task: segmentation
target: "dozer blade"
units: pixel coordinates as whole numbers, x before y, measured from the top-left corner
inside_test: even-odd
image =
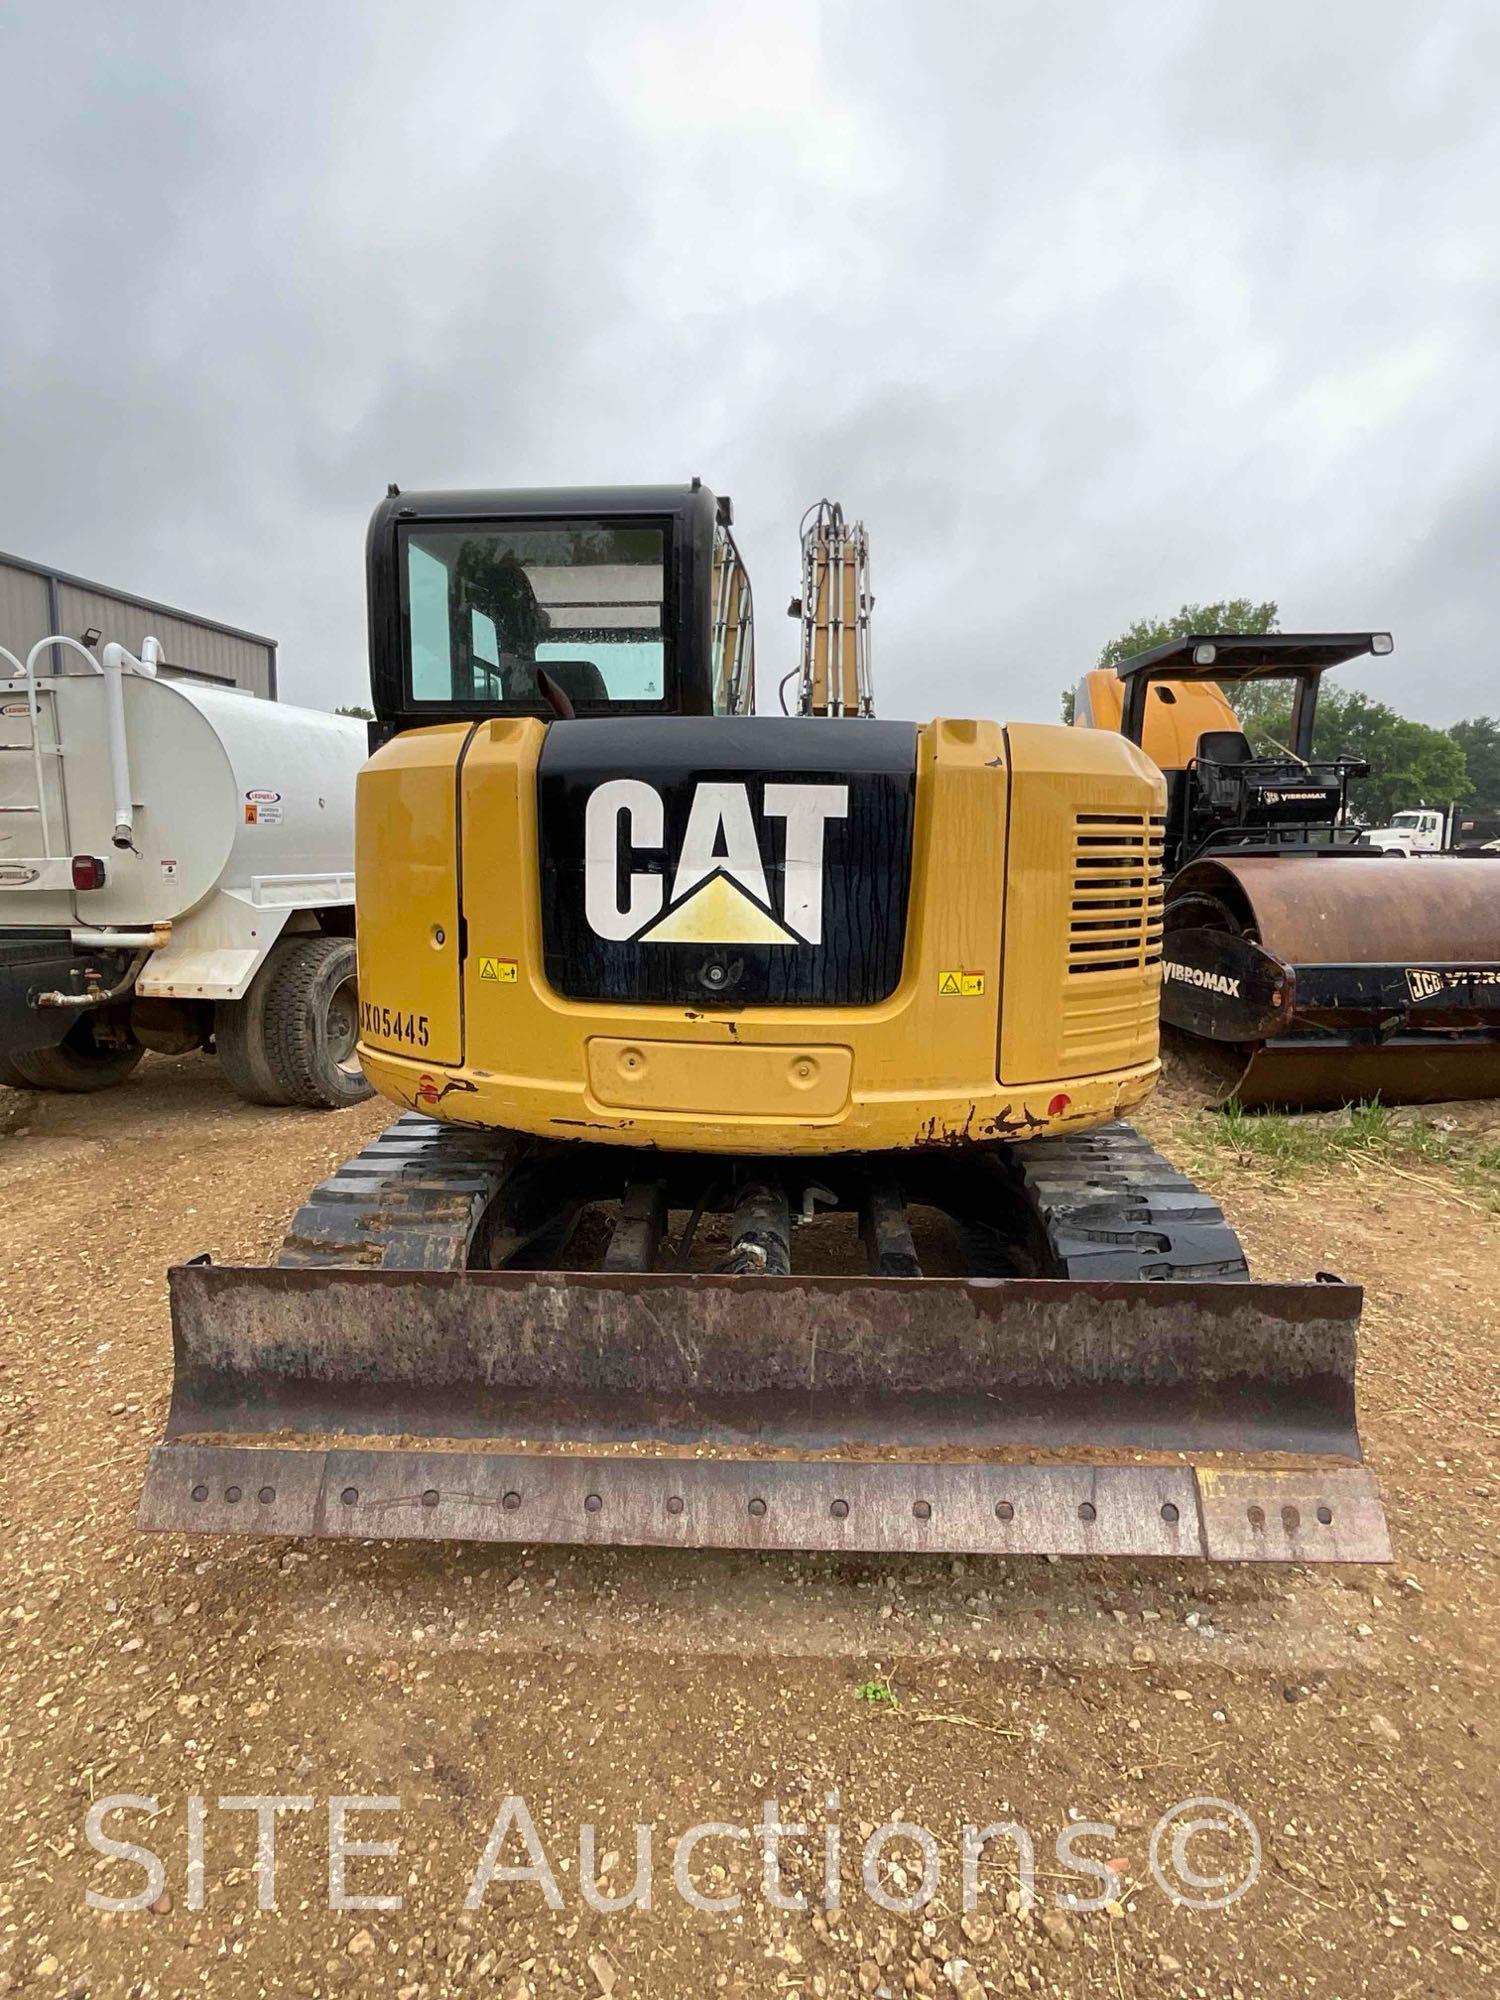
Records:
[[[1379,1496],[1360,1462],[1353,1396],[1358,1287],[1251,1283],[286,1269],[193,1266],[171,1272],[175,1381],[165,1441],[154,1449],[139,1517],[142,1528],[326,1536],[750,1548],[1206,1556],[1240,1560],[1389,1561]]]

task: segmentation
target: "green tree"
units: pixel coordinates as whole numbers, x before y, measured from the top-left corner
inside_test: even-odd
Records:
[[[1274,601],[1257,604],[1244,597],[1207,604],[1183,604],[1175,614],[1164,620],[1140,619],[1102,649],[1096,664],[1101,668],[1119,665],[1122,660],[1173,640],[1197,634],[1232,633],[1260,635],[1278,630],[1278,607]]]
[[[1095,664],[1102,669],[1115,666],[1125,659],[1172,640],[1197,634],[1228,633],[1261,634],[1278,630],[1278,606],[1273,602],[1255,603],[1246,597],[1207,604],[1183,604],[1176,613],[1165,619],[1140,619],[1103,647]],[[1075,692],[1071,688],[1062,694],[1062,716],[1065,723],[1072,724],[1075,712]]]
[[[1464,751],[1468,777],[1473,789],[1473,802],[1480,812],[1500,812],[1500,722],[1486,715],[1456,723],[1446,732]]]
[[[1463,748],[1448,733],[1403,716],[1383,702],[1373,700],[1359,691],[1340,689],[1325,677],[1321,686],[1313,740],[1314,755],[1331,757],[1346,749],[1370,764],[1370,777],[1350,784],[1350,805],[1355,816],[1367,824],[1386,824],[1396,811],[1423,804],[1441,806],[1469,796],[1471,789]]]
[[[338,706],[332,711],[336,715],[366,720],[374,720],[373,711],[366,707],[355,704],[356,705]]]

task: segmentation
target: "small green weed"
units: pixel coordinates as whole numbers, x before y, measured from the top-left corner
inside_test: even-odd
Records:
[[[866,1681],[858,1685],[855,1691],[857,1700],[872,1705],[884,1705],[899,1708],[899,1700],[888,1676]]]

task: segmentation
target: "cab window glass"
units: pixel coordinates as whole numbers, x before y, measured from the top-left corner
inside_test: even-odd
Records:
[[[417,702],[475,704],[522,713],[546,709],[535,676],[541,666],[577,707],[623,704],[664,705],[668,667],[665,610],[668,538],[665,528],[580,520],[489,528],[448,525],[410,529],[404,537],[406,640],[410,694]]]

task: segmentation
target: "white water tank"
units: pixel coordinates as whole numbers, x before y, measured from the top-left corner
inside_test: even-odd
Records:
[[[24,683],[0,684],[0,926],[79,926],[135,929],[170,921],[172,943],[152,955],[136,986],[141,994],[236,999],[293,913],[352,904],[354,779],[368,749],[365,725],[358,720],[252,698],[236,691],[127,671],[121,676],[132,821],[130,848],[114,846],[115,804],[107,725],[108,680],[96,671],[37,680],[39,759],[32,751],[32,719]],[[75,891],[67,862],[72,855],[97,856],[105,863],[103,887]],[[45,838],[35,769],[40,761],[46,810]]]

